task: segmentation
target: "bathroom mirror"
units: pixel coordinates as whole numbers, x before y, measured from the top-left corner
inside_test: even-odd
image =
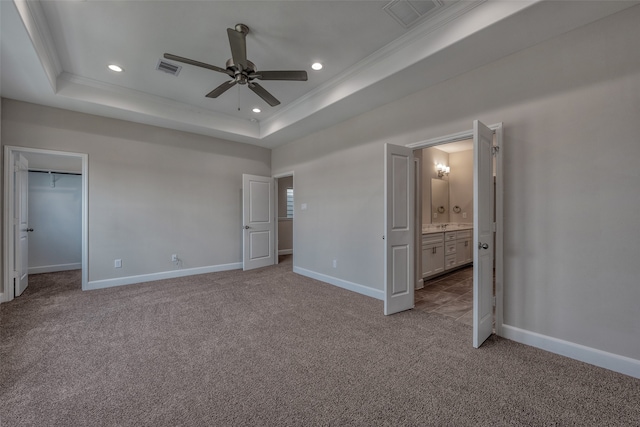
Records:
[[[449,223],[449,184],[447,180],[431,178],[431,217],[432,223]]]

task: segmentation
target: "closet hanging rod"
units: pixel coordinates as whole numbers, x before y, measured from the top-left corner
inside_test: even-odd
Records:
[[[82,175],[81,173],[69,172],[60,172],[45,170],[31,169],[27,170],[30,172],[39,173],[43,173],[47,174],[51,173],[52,174],[71,175],[81,176]]]

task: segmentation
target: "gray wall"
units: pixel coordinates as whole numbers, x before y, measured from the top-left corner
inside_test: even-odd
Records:
[[[29,172],[28,215],[29,226],[35,230],[29,236],[29,274],[69,270],[81,268],[82,194],[82,177],[78,175],[48,173]],[[51,185],[52,176],[55,181],[53,188]]]
[[[449,163],[451,170],[449,177],[450,195],[450,222],[455,223],[473,223],[473,150],[450,153],[449,158]],[[462,209],[459,213],[455,213],[452,208],[457,205]],[[466,213],[466,218],[462,216]]]
[[[270,176],[270,150],[262,148],[176,131],[3,99],[2,114],[2,144],[83,153],[87,153],[89,160],[89,281],[168,271],[179,268],[207,267],[240,262],[242,258],[241,203],[242,173]],[[180,267],[171,262],[172,253],[176,253],[183,262]],[[122,269],[114,269],[115,258],[122,259]]]
[[[640,119],[640,59],[636,44],[640,37],[640,7],[635,7],[512,55],[274,150],[272,160],[273,173],[296,172],[295,266],[376,289],[383,289],[383,146],[385,142],[402,145],[471,129],[474,118],[489,124],[504,122],[505,201],[504,214],[505,246],[504,323],[514,327],[640,360],[640,319],[638,278],[640,274],[640,221],[636,220],[640,204]],[[330,266],[333,256],[343,260],[335,270]],[[308,203],[307,211],[298,211],[301,203]]]
[[[435,166],[439,164],[449,165],[449,154],[435,147],[430,147],[420,150],[421,156],[421,174],[422,214],[422,224],[433,224],[433,220],[432,199],[431,195],[432,179],[439,179],[449,182],[450,177],[446,175],[441,178],[439,178]],[[435,222],[450,222],[441,220]],[[449,216],[452,214],[449,211]]]

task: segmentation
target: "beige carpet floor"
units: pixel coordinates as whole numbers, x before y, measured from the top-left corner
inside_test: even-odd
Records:
[[[382,302],[291,273],[291,263],[247,272],[233,271],[85,292],[81,292],[79,271],[32,276],[26,294],[0,307],[0,426],[361,426],[576,425],[581,426],[640,425],[640,380],[608,371],[493,336],[480,350],[471,347],[471,328],[446,316],[415,310],[384,317]]]

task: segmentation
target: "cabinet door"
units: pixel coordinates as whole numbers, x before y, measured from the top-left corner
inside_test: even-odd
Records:
[[[435,249],[433,259],[433,274],[437,274],[443,272],[445,268],[444,245],[440,244],[441,245],[435,245]]]
[[[472,263],[473,261],[472,243],[472,239],[470,238],[465,240],[465,263]]]
[[[432,267],[430,261],[432,254],[433,248],[432,244],[427,246],[423,246],[422,253],[422,277],[424,278],[432,274]]]
[[[471,241],[471,239],[467,238],[465,239],[461,239],[457,240],[456,245],[456,266],[460,266],[465,265],[472,262]]]
[[[456,243],[456,263],[455,261],[456,266],[464,265],[466,262],[466,255],[465,240],[458,240]]]
[[[425,278],[439,273],[444,271],[444,247],[441,243],[436,245],[429,245],[423,246],[422,257],[422,276]]]

